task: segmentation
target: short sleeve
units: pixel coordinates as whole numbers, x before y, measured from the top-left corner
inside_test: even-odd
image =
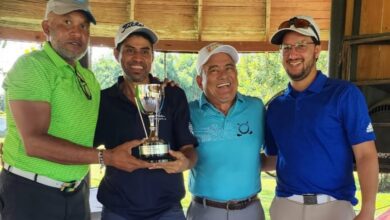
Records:
[[[348,85],[340,99],[339,103],[341,107],[340,111],[343,122],[344,128],[346,132],[349,141],[351,145],[355,145],[366,141],[375,140],[375,135],[372,126],[364,96],[356,86],[352,85]]]
[[[7,92],[8,98],[10,100],[20,100],[41,101],[45,101],[49,102],[51,97],[51,91],[50,82],[47,76],[48,70],[44,68],[41,62],[40,62],[34,57],[29,54],[23,56],[19,58],[7,75],[3,85],[4,90]]]

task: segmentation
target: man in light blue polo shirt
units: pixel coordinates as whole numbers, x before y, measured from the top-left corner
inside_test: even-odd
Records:
[[[236,220],[250,219],[255,220],[264,220],[264,213],[260,202],[256,194],[261,191],[260,172],[260,152],[263,142],[263,122],[264,106],[262,101],[258,98],[245,96],[237,92],[238,85],[236,64],[239,59],[238,53],[232,46],[213,43],[199,50],[197,65],[198,75],[196,79],[198,86],[203,92],[200,99],[190,103],[191,122],[194,135],[198,138],[199,145],[196,149],[198,154],[198,162],[191,171],[189,183],[189,188],[194,197],[187,214],[187,220],[219,220],[223,219]]]
[[[349,82],[327,78],[322,72],[316,69],[316,62],[320,53],[320,30],[312,18],[307,16],[297,16],[281,23],[278,31],[272,37],[271,42],[280,46],[280,51],[282,58],[282,63],[290,79],[290,83],[284,93],[272,100],[267,109],[266,118],[265,148],[268,155],[277,156],[277,162],[276,166],[277,176],[276,196],[271,205],[270,214],[272,220],[374,220],[375,202],[378,180],[378,160],[374,141],[375,137],[364,98],[358,88]],[[352,205],[356,205],[358,201],[355,197],[356,190],[353,173],[353,161],[355,157],[356,166],[362,194],[362,203],[361,210],[356,217]]]

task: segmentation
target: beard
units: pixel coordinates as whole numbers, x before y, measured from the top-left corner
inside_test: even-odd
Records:
[[[72,63],[77,61],[84,57],[87,52],[87,46],[80,51],[81,52],[76,52],[69,50],[62,44],[61,43],[54,40],[55,41],[50,41],[50,43],[55,51],[57,52],[59,56],[60,56],[66,61]]]
[[[76,53],[69,51],[65,49],[59,48],[57,51],[58,53],[63,59],[71,61],[77,61],[81,59],[83,57],[84,57],[87,52],[87,50],[85,50],[81,53]]]
[[[286,68],[285,68],[287,73],[289,77],[292,81],[299,81],[303,80],[310,74],[311,70],[315,67],[316,63],[316,58],[314,54],[311,60],[309,60],[306,64],[303,60],[303,66],[302,71],[297,74],[295,74],[291,72]]]

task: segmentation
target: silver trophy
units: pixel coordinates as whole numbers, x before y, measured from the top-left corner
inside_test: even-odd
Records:
[[[143,127],[147,140],[143,144],[139,146],[139,158],[152,163],[165,162],[172,160],[172,158],[169,154],[169,145],[164,141],[158,137],[160,113],[163,105],[164,99],[164,93],[161,84],[137,84],[135,90],[136,103]],[[149,121],[149,128],[150,132],[148,136],[141,112],[144,114],[148,115]]]

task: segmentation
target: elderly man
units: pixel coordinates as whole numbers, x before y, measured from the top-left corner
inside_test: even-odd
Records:
[[[111,165],[129,171],[129,158],[128,149],[140,143],[136,141],[124,144],[115,150],[109,150],[105,152],[92,148],[100,98],[100,87],[92,72],[82,67],[78,61],[86,52],[88,46],[90,23],[96,23],[86,0],[50,0],[47,4],[46,14],[42,26],[44,32],[47,36],[48,41],[44,43],[43,49],[20,57],[8,73],[3,85],[6,96],[6,107],[8,131],[4,141],[3,154],[4,165],[0,177],[0,211],[2,220],[36,220],[49,219],[90,220],[89,195],[89,190],[84,178],[88,172],[89,168],[88,164],[97,163]]]
[[[170,144],[170,154],[176,160],[162,163],[152,163],[142,160],[139,148],[133,148],[131,157],[128,162],[132,165],[132,171],[124,172],[108,165],[107,169],[98,191],[98,199],[103,205],[102,220],[136,220],[140,219],[157,220],[181,220],[185,219],[180,202],[185,193],[182,172],[193,167],[196,161],[196,153],[193,146],[197,144],[196,140],[189,130],[189,113],[187,100],[184,91],[177,87],[167,87],[164,91],[164,97],[159,116],[158,130],[159,138]],[[157,35],[149,28],[137,21],[131,21],[120,26],[116,35],[114,53],[115,57],[122,67],[123,75],[118,78],[118,82],[111,87],[102,91],[101,103],[95,138],[95,146],[104,144],[107,149],[113,149],[125,141],[143,139],[150,131],[148,116],[142,113],[137,106],[135,86],[139,84],[162,84],[159,80],[153,77],[150,71],[154,57],[154,46],[158,39]]]
[[[320,71],[316,69],[316,62],[320,54],[320,31],[314,20],[308,16],[297,16],[281,23],[278,31],[273,35],[271,42],[280,46],[283,67],[290,79],[290,83],[284,93],[271,101],[266,114],[266,154],[277,157],[276,169],[277,173],[276,196],[273,201],[270,209],[271,219],[276,220],[353,220],[374,220],[375,202],[378,180],[378,160],[374,141],[375,137],[368,112],[364,97],[357,87],[350,83],[345,81],[330,79]],[[356,205],[358,201],[355,196],[356,190],[353,173],[353,162],[355,158],[356,166],[362,193],[362,209],[356,217],[352,205]]]
[[[246,96],[237,92],[238,84],[236,65],[239,59],[236,49],[231,46],[217,43],[213,43],[201,49],[198,54],[197,69],[198,74],[196,81],[199,87],[203,92],[201,98],[190,103],[191,122],[194,135],[198,138],[199,146],[197,147],[198,161],[190,173],[189,188],[194,198],[188,211],[187,220],[241,220],[245,219],[264,220],[264,214],[262,206],[256,194],[261,191],[260,172],[260,152],[263,142],[263,121],[264,107],[262,101],[258,98]]]

